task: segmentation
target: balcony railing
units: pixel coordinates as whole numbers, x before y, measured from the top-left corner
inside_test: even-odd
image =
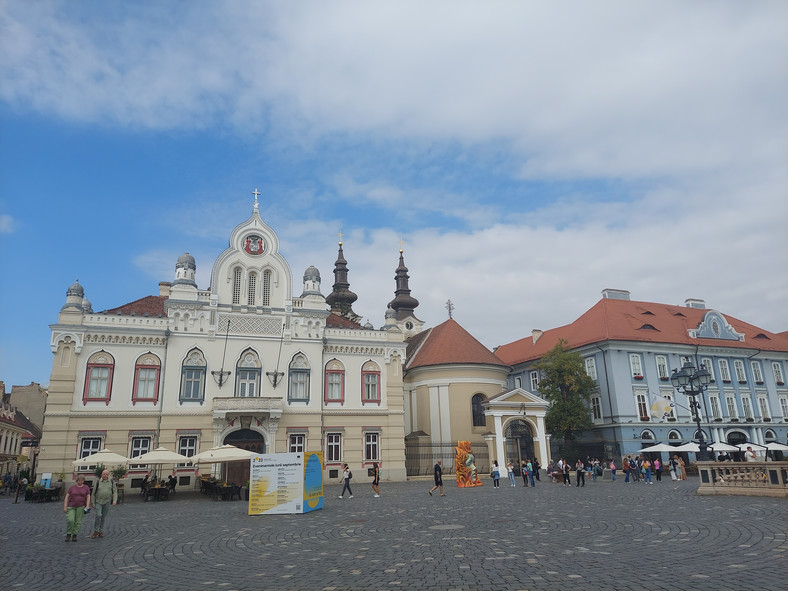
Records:
[[[779,497],[788,498],[788,461],[779,462],[697,462],[700,478],[700,485],[697,494],[708,495],[738,495]]]

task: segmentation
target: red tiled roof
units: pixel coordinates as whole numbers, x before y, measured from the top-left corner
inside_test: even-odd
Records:
[[[507,366],[502,361],[451,318],[445,322],[433,328],[413,336],[408,340],[407,353],[407,369],[426,366],[450,364],[480,364],[500,366]]]
[[[788,338],[785,333],[773,333],[737,319],[723,314],[734,330],[745,335],[744,341],[690,337],[688,330],[697,328],[710,309],[692,308],[656,303],[604,298],[572,323],[545,331],[535,344],[530,336],[497,348],[494,353],[503,361],[511,365],[540,358],[562,339],[567,341],[567,348],[572,349],[595,343],[612,340],[697,345],[714,347],[747,348],[770,351],[788,351]]]
[[[147,296],[126,304],[116,308],[110,309],[100,313],[113,314],[130,315],[143,316],[146,314],[155,317],[159,315],[166,316],[164,308],[164,302],[169,298],[166,296]]]
[[[362,328],[360,324],[338,315],[332,312],[326,319],[326,328],[341,328],[358,329]]]

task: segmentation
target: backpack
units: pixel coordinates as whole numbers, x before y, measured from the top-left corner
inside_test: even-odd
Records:
[[[352,471],[348,471],[348,479],[352,479],[353,475],[352,477]]]

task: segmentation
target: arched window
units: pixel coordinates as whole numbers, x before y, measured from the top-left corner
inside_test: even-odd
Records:
[[[485,395],[478,393],[473,396],[471,401],[472,411],[472,426],[486,426],[486,418],[484,414],[484,410],[482,404],[485,399]]]
[[[111,396],[112,384],[115,362],[112,356],[104,351],[100,351],[95,353],[88,359],[83,394],[83,406],[89,401],[104,401],[108,406]]]
[[[198,349],[192,349],[188,354],[182,365],[182,369],[180,399],[181,403],[188,401],[192,401],[202,402],[204,399],[205,381],[205,377],[207,365],[203,353]]]
[[[668,435],[668,439],[672,442],[673,441],[680,442],[682,439],[681,433],[679,431],[675,430],[671,430]]]
[[[236,366],[236,386],[235,397],[255,397],[260,395],[260,387],[261,365],[259,357],[255,351],[251,349],[247,349],[241,355]]]
[[[324,403],[344,403],[345,371],[344,365],[336,359],[333,359],[326,364],[325,375],[325,382]]]
[[[132,403],[134,406],[138,402],[146,402],[156,404],[158,399],[161,363],[159,357],[151,353],[146,353],[138,358],[135,365],[135,369],[132,396]]]
[[[235,268],[233,272],[233,281],[232,304],[240,304],[241,293],[242,273],[240,268]]]
[[[655,440],[655,438],[654,433],[650,430],[646,429],[641,432],[641,437],[640,435],[641,440],[646,441],[651,441]]]
[[[263,274],[262,297],[262,305],[267,307],[270,306],[271,280],[271,270],[266,270]]]
[[[255,306],[255,295],[257,283],[257,274],[253,272],[250,273],[248,278],[247,293],[247,305],[251,306]]]
[[[368,361],[362,367],[361,377],[362,383],[362,395],[361,400],[362,404],[375,403],[380,404],[381,400],[381,374],[379,366],[374,361]]]
[[[293,358],[289,366],[289,375],[288,402],[309,402],[309,389],[310,367],[306,356],[301,353],[297,353]]]

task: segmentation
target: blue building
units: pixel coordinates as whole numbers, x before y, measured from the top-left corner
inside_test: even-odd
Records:
[[[785,380],[788,361],[788,332],[774,333],[708,308],[702,300],[686,300],[684,307],[658,303],[631,301],[629,291],[605,289],[600,301],[571,324],[544,331],[534,330],[529,337],[499,347],[494,351],[500,359],[513,367],[509,385],[538,393],[540,376],[534,365],[563,338],[567,343],[566,348],[583,355],[587,374],[597,381],[598,389],[591,401],[592,428],[584,433],[580,443],[586,454],[603,458],[617,458],[658,442],[679,445],[697,438],[697,429],[690,412],[687,398],[674,390],[670,379],[673,369],[680,369],[688,359],[696,367],[704,366],[712,375],[712,380],[700,403],[701,425],[706,441],[733,444],[779,442],[785,444],[788,437],[788,387]],[[674,401],[670,413],[651,410],[660,397]]]

